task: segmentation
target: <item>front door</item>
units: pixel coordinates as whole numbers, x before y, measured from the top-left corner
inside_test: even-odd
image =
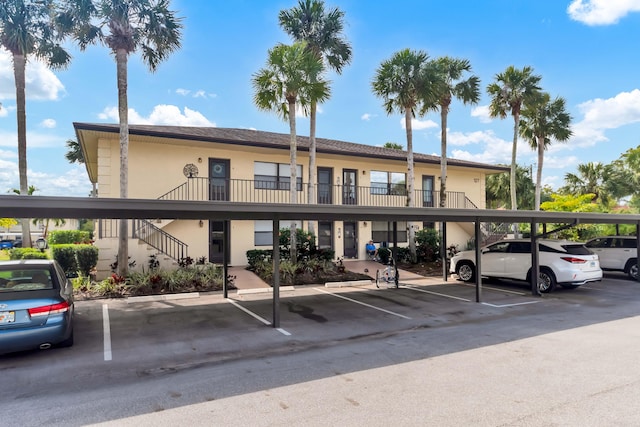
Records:
[[[342,203],[345,205],[357,205],[357,171],[352,169],[343,169],[343,198]]]
[[[209,159],[209,200],[229,201],[229,177],[230,161],[227,159],[212,159]],[[228,233],[229,227],[227,226],[228,222],[222,221],[209,221],[209,261],[213,263],[222,264],[224,260],[224,253],[226,248],[227,256],[227,263],[229,260],[229,244]]]
[[[357,222],[343,222],[344,232],[344,258],[357,258],[358,253]]]
[[[332,184],[333,178],[332,173],[332,169],[330,168],[319,167],[317,171],[318,189],[318,204],[332,204]]]

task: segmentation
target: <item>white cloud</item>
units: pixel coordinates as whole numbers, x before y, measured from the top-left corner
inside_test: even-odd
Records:
[[[64,86],[53,72],[37,59],[30,57],[27,63],[25,80],[26,86],[25,90],[27,99],[32,100],[58,100],[64,93]],[[5,99],[15,99],[15,83],[13,71],[12,59],[10,53],[2,49],[0,52],[0,100]]]
[[[187,89],[177,88],[175,92],[180,95],[185,96],[187,96],[190,92],[191,91]]]
[[[469,133],[453,132],[448,133],[447,140],[448,145],[463,146],[473,144],[479,144],[483,143],[489,145],[502,143],[507,141],[497,137],[491,129],[486,131],[477,131]]]
[[[7,117],[9,112],[8,108],[1,105],[0,106],[0,117]]]
[[[492,118],[490,116],[489,111],[489,107],[488,105],[486,106],[480,106],[473,108],[471,112],[471,116],[479,118],[480,122],[485,123],[490,123],[492,122]]]
[[[361,120],[366,121],[370,121],[371,119],[372,118],[376,116],[369,113],[366,113],[361,116]]]
[[[431,120],[426,120],[422,121],[417,119],[412,119],[411,123],[412,129],[413,130],[422,130],[432,128],[437,128],[438,124]],[[405,129],[405,119],[401,117],[400,122],[402,129]]]
[[[577,106],[584,118],[572,127],[573,135],[567,144],[553,144],[550,149],[557,150],[564,146],[568,149],[582,148],[594,146],[598,142],[609,141],[605,134],[605,130],[618,128],[631,124],[640,122],[640,90],[636,89],[632,91],[620,93],[613,98],[589,100]]]
[[[129,109],[129,123],[134,124],[161,125],[184,126],[205,126],[216,127],[215,123],[208,120],[205,116],[198,112],[185,107],[183,112],[175,105],[156,105],[151,113],[148,117],[143,117],[133,109]],[[99,114],[99,118],[103,120],[111,120],[116,122],[119,120],[117,107],[107,107]]]
[[[180,88],[179,88],[174,91],[179,95],[183,96],[187,96],[191,95],[194,98],[205,98],[203,99],[212,98],[216,98],[218,94],[212,93],[208,93],[204,90],[200,89],[201,90],[196,90],[195,92],[188,89]]]
[[[568,7],[567,12],[572,19],[586,24],[591,26],[600,25],[608,25],[617,23],[623,17],[632,12],[636,12],[640,11],[640,3],[636,0],[573,0]]]
[[[57,136],[50,133],[42,133],[30,131],[27,131],[27,142],[28,148],[58,147],[64,146],[64,140]],[[17,132],[0,131],[0,147],[9,147],[17,149]]]
[[[193,96],[195,98],[206,98],[207,96],[206,92],[203,90],[199,90],[195,92]]]
[[[40,124],[41,127],[48,128],[55,128],[57,124],[55,120],[53,119],[44,119]]]

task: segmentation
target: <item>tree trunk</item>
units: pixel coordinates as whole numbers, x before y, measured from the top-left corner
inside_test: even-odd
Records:
[[[316,156],[316,120],[317,104],[315,100],[312,99],[310,109],[310,124],[309,149],[308,198],[307,204],[317,204],[317,179]],[[308,229],[311,235],[315,236],[315,221],[308,221]]]
[[[128,57],[127,52],[123,49],[117,49],[116,54],[117,76],[118,98],[119,125],[120,155],[120,198],[124,199],[128,198],[128,146],[129,142],[128,125],[128,107],[127,88],[128,84],[127,71],[127,65]],[[128,253],[128,219],[121,219],[119,223],[118,245],[117,272],[119,276],[126,277],[128,273],[129,258]]]
[[[414,165],[412,141],[412,126],[411,122],[412,116],[410,107],[405,110],[405,122],[407,142],[407,166],[408,170],[407,179],[407,207],[414,207]],[[416,262],[417,256],[416,252],[415,233],[414,223],[409,221],[408,226],[409,244],[410,254],[412,262]]]
[[[537,137],[538,162],[537,169],[536,177],[535,200],[535,210],[538,211],[540,210],[541,188],[542,170],[543,166],[544,148],[544,137]]]
[[[447,107],[441,105],[441,171],[440,194],[440,207],[442,208],[446,207],[446,190],[447,168],[447,118],[448,114]]]
[[[296,105],[295,99],[294,101],[289,100],[289,113],[290,135],[290,204],[297,204],[297,142],[295,111]],[[296,248],[297,250],[296,233],[296,225],[295,221],[292,221],[290,227],[290,251],[291,261],[295,263],[297,259]],[[274,248],[275,251],[278,248]]]
[[[512,157],[511,161],[510,182],[511,208],[513,210],[517,210],[516,178],[517,168],[516,158],[517,154],[518,127],[519,125],[519,112],[515,112],[513,115],[514,119],[514,130],[512,146]],[[513,229],[514,237],[519,237],[519,232],[518,223],[513,223]]]
[[[18,54],[13,54],[14,75],[16,90],[16,95],[18,150],[19,182],[21,195],[29,195],[27,171],[27,154],[26,125],[26,101],[25,88],[26,56]],[[25,218],[20,220],[22,231],[22,237],[23,247],[28,248],[32,246],[30,231],[30,220]]]

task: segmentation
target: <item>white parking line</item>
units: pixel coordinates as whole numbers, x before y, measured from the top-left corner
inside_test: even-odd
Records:
[[[108,309],[108,304],[102,304],[103,322],[104,346],[104,361],[111,361],[112,359],[111,341],[110,328],[109,314]]]
[[[268,326],[270,326],[273,324],[271,322],[256,314],[242,306],[235,301],[231,299],[227,298],[226,301],[230,303],[239,309],[246,313]],[[284,335],[288,336],[292,335],[289,332],[281,328],[275,328],[276,330]]]
[[[484,302],[481,304],[497,308],[502,308],[515,306],[533,304],[537,303],[542,301],[535,300],[537,301],[531,301],[519,303],[507,304],[498,305]]]
[[[452,299],[468,302],[471,302],[471,300],[459,297],[454,296],[426,290],[408,285],[402,285],[407,289],[434,295]]]
[[[384,309],[365,303],[331,292],[318,288],[312,288],[319,292],[327,294],[353,302],[361,305],[393,315],[399,317],[406,319],[411,319],[410,317]]]

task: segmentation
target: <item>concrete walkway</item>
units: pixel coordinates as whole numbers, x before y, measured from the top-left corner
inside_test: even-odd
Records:
[[[244,267],[229,267],[229,274],[235,277],[235,285],[238,290],[270,289],[270,285],[265,282],[255,274]],[[366,260],[345,260],[344,264],[347,270],[357,273],[365,274],[375,280],[376,272],[377,269],[384,269],[385,265],[377,262]],[[399,269],[400,283],[409,283],[419,285],[424,285],[440,284],[444,283],[443,277],[426,277],[404,270]],[[323,283],[318,285],[325,285]]]

